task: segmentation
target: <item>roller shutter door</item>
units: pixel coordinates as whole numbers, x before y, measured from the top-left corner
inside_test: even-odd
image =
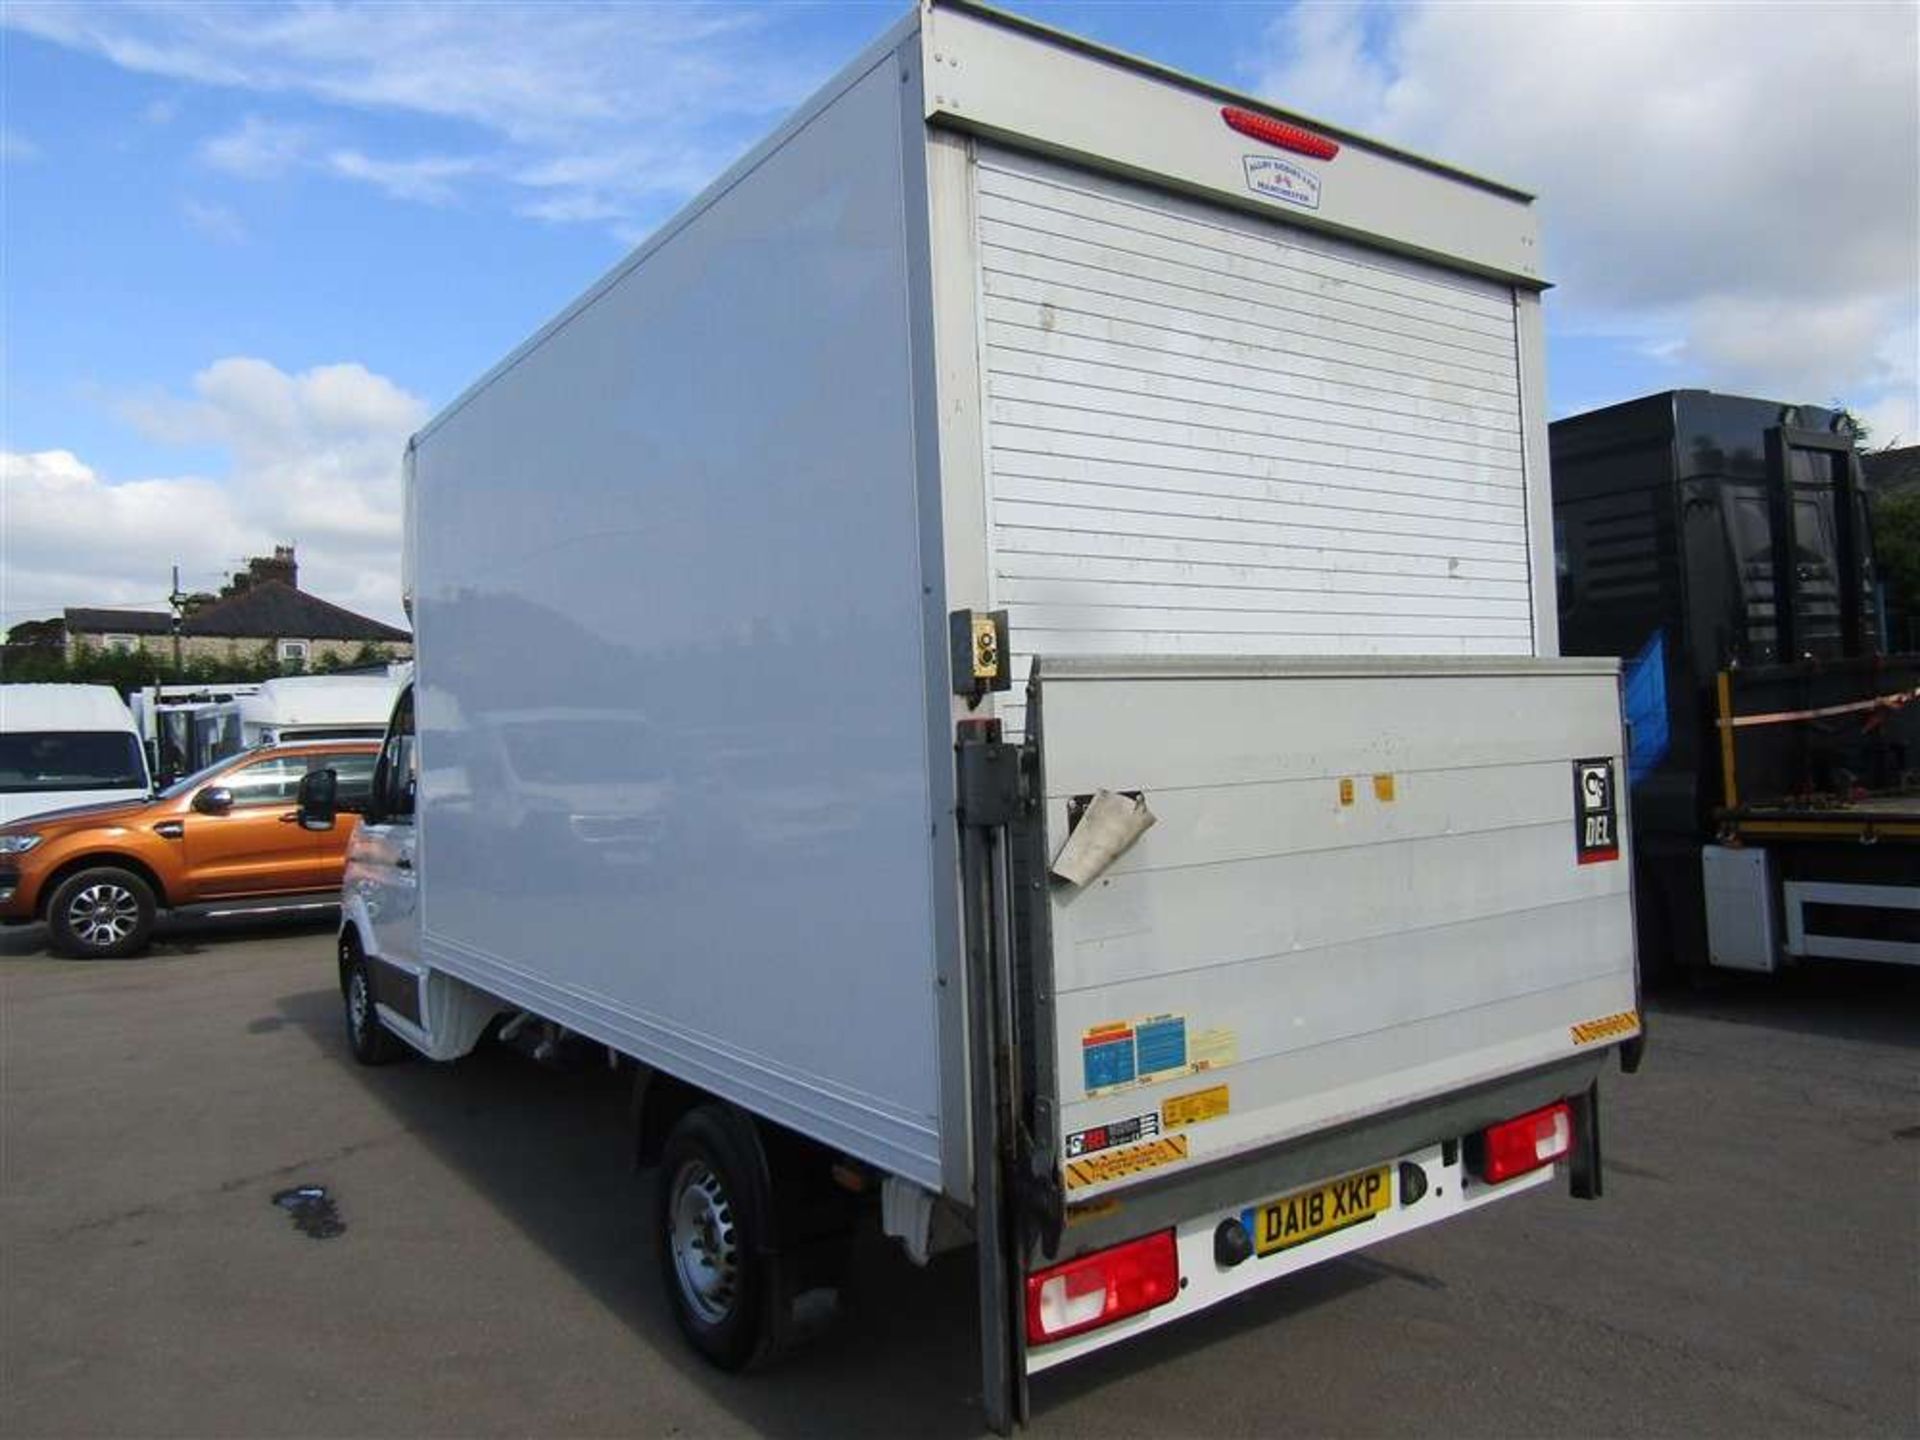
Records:
[[[1010,608],[1017,670],[1036,654],[1515,655],[1533,651],[1514,298],[1507,287],[1286,225],[1000,149],[983,146],[976,165],[990,538],[996,603]]]

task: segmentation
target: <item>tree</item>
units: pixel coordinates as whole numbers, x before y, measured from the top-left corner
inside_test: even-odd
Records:
[[[7,633],[6,644],[10,646],[26,646],[40,648],[56,648],[65,646],[65,621],[58,617],[44,620],[25,621],[15,625]]]
[[[1878,570],[1886,591],[1891,649],[1904,652],[1920,646],[1920,492],[1911,492],[1873,497],[1874,546]]]

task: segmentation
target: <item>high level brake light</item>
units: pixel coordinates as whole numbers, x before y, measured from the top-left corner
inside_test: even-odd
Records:
[[[1080,1257],[1027,1277],[1027,1329],[1029,1344],[1051,1342],[1126,1318],[1169,1302],[1178,1294],[1180,1280],[1174,1230],[1170,1229]]]
[[[1238,107],[1228,106],[1221,110],[1222,119],[1231,129],[1268,144],[1320,160],[1333,160],[1341,148],[1337,142],[1294,125]]]
[[[1557,1103],[1492,1126],[1469,1142],[1469,1166],[1485,1182],[1494,1185],[1545,1166],[1572,1153],[1573,1123],[1571,1108],[1564,1102]]]

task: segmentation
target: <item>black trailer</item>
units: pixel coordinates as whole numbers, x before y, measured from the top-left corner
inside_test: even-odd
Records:
[[[1634,724],[1631,789],[1643,963],[1668,955],[1682,964],[1770,970],[1789,960],[1834,957],[1920,964],[1920,655],[1889,655],[1854,426],[1843,411],[1698,391],[1672,391],[1568,418],[1550,426],[1562,652],[1628,657],[1628,713]]]

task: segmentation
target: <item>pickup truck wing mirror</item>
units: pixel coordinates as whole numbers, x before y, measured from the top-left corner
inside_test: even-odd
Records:
[[[300,826],[310,831],[328,831],[334,828],[339,807],[337,796],[337,772],[330,768],[309,771],[301,780],[298,795],[298,814]]]
[[[207,786],[196,792],[191,803],[193,811],[208,815],[224,815],[232,809],[234,801],[231,789],[224,786]]]

